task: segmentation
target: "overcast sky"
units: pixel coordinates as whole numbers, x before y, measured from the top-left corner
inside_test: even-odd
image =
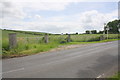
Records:
[[[100,2],[98,2],[94,0],[88,2],[87,0],[84,0],[84,2],[81,0],[43,0],[5,0],[1,2],[0,3],[0,7],[2,7],[2,9],[0,11],[0,20],[2,23],[0,24],[1,28],[11,29],[20,30],[37,31],[41,32],[60,33],[73,33],[77,32],[82,33],[86,31],[84,30],[91,30],[95,29],[99,31],[99,30],[103,30],[103,24],[110,21],[114,20],[118,18],[118,4],[117,0],[114,1],[110,0],[107,1],[103,0]]]

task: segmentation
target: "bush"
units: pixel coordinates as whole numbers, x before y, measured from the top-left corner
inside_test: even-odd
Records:
[[[28,50],[29,49],[29,45],[26,45],[25,48],[25,50]]]
[[[63,39],[65,40],[60,41],[61,44],[66,43],[67,43],[67,40]]]

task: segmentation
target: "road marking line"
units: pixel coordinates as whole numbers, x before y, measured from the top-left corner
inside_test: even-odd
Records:
[[[101,78],[100,77],[104,76],[104,72],[103,74],[98,76],[97,78]]]
[[[96,78],[100,78],[102,76],[100,75]]]
[[[4,74],[13,72],[17,71],[24,70],[24,68],[20,68],[20,69],[13,70],[5,72],[0,73],[0,74]]]

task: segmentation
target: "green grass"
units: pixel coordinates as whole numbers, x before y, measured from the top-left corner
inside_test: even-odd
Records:
[[[85,44],[96,43],[100,43],[105,42],[116,41],[120,39],[109,39],[107,40],[98,41],[86,42],[71,42],[67,44]]]
[[[118,74],[115,75],[110,78],[118,78]],[[120,74],[119,73],[119,75],[120,75]]]
[[[109,78],[107,79],[110,80],[120,80],[120,72],[117,73]]]
[[[13,57],[20,56],[30,55],[35,54],[40,52],[49,51],[51,49],[58,47],[58,44],[54,44],[51,43],[47,44],[39,44],[41,45],[33,44],[29,44],[25,46],[19,46],[18,48],[12,49],[8,51],[6,51],[4,50],[2,57],[5,58]],[[21,49],[22,47],[23,49],[24,50]]]
[[[14,49],[12,49],[8,51],[3,50],[3,52],[2,57],[5,58],[15,57],[24,56],[36,54],[36,53],[48,51],[54,48],[57,48],[62,45],[66,45],[81,44],[86,44],[99,43],[111,41],[115,41],[118,39],[110,39],[108,40],[99,41],[91,42],[73,42],[61,44],[59,43],[50,43],[46,44],[44,43],[39,45],[37,44],[31,44],[25,45],[27,46],[22,45]]]
[[[36,54],[37,53],[52,50],[50,49],[56,48],[62,45],[66,45],[79,44],[83,44],[98,43],[104,42],[113,41],[117,40],[118,36],[118,34],[111,34],[110,33],[109,38],[108,40],[104,40],[100,41],[99,37],[101,37],[99,36],[103,34],[83,34],[75,35],[71,35],[71,42],[67,43],[67,35],[49,35],[49,43],[45,44],[47,43],[44,43],[44,39],[43,37],[45,36],[41,35],[33,35],[33,34],[31,31],[30,34],[24,34],[28,32],[13,31],[3,30],[2,33],[2,56],[3,58],[7,58],[21,56]],[[10,49],[9,47],[8,36],[9,33],[17,33],[17,43],[18,43],[16,47],[14,49]],[[38,33],[41,34],[43,33]]]

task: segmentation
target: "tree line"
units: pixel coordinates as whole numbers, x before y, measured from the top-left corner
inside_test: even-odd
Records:
[[[105,29],[102,31],[97,32],[97,30],[87,30],[86,29],[85,34],[103,34],[104,32],[107,33],[107,26],[109,28],[108,32],[111,34],[118,34],[119,32],[120,24],[120,20],[116,20],[109,22],[103,27]]]

